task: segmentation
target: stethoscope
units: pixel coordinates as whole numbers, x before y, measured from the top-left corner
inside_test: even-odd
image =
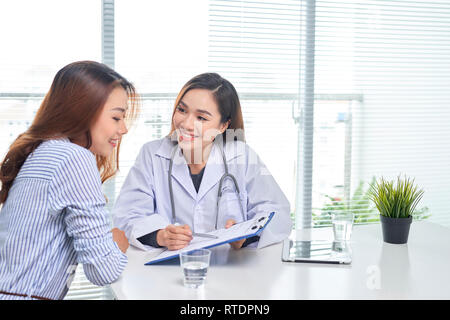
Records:
[[[215,229],[217,229],[218,221],[219,207],[219,203],[222,196],[222,186],[226,178],[232,179],[235,189],[235,194],[237,195],[241,213],[243,221],[245,221],[245,215],[244,210],[242,204],[240,200],[240,192],[238,184],[236,178],[230,173],[229,173],[227,164],[225,154],[222,148],[219,143],[215,143],[219,148],[222,155],[225,172],[222,176],[219,182],[218,194],[217,198],[216,209]],[[176,213],[174,199],[172,183],[172,178],[171,176],[174,156],[177,151],[179,147],[177,142],[172,151],[169,166],[168,176],[169,190],[170,199],[172,211],[172,224],[176,224]]]

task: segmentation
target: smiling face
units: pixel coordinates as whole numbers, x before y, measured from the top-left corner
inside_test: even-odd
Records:
[[[127,108],[128,96],[125,90],[121,87],[117,87],[112,91],[107,100],[99,117],[93,125],[90,130],[92,141],[91,147],[89,148],[94,154],[107,157],[111,154],[113,150],[118,144],[122,135],[126,134],[128,131],[125,122],[125,116]]]
[[[221,117],[218,106],[211,91],[206,89],[192,89],[187,92],[180,101],[175,110],[172,121],[177,134],[178,143],[183,151],[198,149],[205,150],[212,142],[217,135],[223,133],[228,126],[228,122],[221,123]]]

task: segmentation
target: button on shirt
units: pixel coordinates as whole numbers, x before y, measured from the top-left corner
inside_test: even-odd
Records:
[[[0,212],[0,291],[11,293],[24,294],[29,297],[33,295],[53,299],[62,299],[68,291],[77,263],[83,264],[84,271],[88,279],[96,285],[106,285],[116,280],[126,266],[127,258],[120,250],[113,240],[99,173],[94,155],[88,150],[71,142],[67,139],[45,141],[28,157],[13,183],[7,199]],[[23,297],[0,294],[0,299],[23,299]]]

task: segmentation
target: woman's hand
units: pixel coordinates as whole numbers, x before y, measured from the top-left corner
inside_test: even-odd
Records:
[[[129,246],[129,244],[128,240],[125,235],[124,231],[121,230],[117,228],[115,228],[111,230],[113,238],[113,239],[117,244],[120,250],[125,254]]]
[[[189,244],[192,239],[192,231],[188,225],[179,226],[173,225],[169,225],[164,229],[162,229],[157,232],[157,243],[161,246],[167,247],[170,250],[177,250],[181,249],[185,247]]]
[[[231,242],[230,245],[231,245],[233,249],[240,249],[245,241],[247,239],[241,239],[243,240],[234,241],[236,242]],[[232,225],[236,224],[236,221],[232,219],[230,219],[226,221],[226,222],[225,228],[227,229],[231,227]]]

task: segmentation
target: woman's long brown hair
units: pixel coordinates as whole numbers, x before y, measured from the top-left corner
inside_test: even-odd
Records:
[[[78,61],[70,64],[61,69],[56,75],[49,91],[46,95],[29,129],[18,136],[12,144],[0,166],[0,179],[1,183],[0,198],[0,205],[6,201],[10,189],[16,177],[27,158],[42,142],[49,139],[68,138],[73,141],[82,139],[85,143],[84,148],[90,148],[92,141],[90,133],[90,129],[98,118],[108,97],[114,88],[121,87],[126,90],[129,98],[129,107],[125,118],[128,123],[136,118],[139,108],[137,95],[134,86],[119,74],[104,64],[91,61]],[[96,155],[97,165],[103,182],[114,175],[119,168],[119,155],[121,138],[116,148],[112,154],[107,157]]]

